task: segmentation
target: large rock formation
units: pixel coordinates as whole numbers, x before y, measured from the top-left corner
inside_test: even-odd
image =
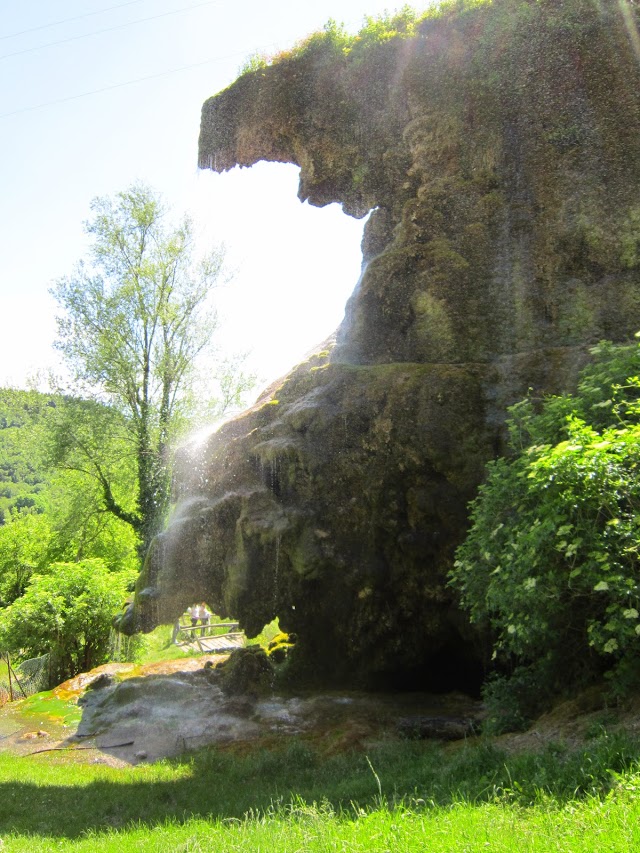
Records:
[[[270,66],[247,74],[203,106],[199,166],[221,171],[267,159],[300,165],[300,198],[318,206],[336,201],[357,218],[372,210],[363,241],[363,271],[336,337],[265,394],[254,408],[213,435],[204,447],[183,456],[178,487],[182,500],[170,529],[155,542],[141,580],[134,615],[140,627],[171,619],[193,600],[205,598],[216,610],[236,616],[251,634],[275,617],[300,638],[292,665],[299,675],[371,685],[393,682],[426,688],[469,683],[482,656],[446,586],[446,574],[466,526],[466,507],[482,477],[484,462],[501,451],[506,406],[528,393],[555,392],[570,387],[590,345],[602,338],[625,340],[640,328],[640,45],[635,6],[623,0],[499,0],[427,18],[412,37],[356,43],[349,53],[331,32]]]

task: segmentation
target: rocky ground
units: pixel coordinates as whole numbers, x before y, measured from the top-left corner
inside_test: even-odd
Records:
[[[218,655],[139,666],[132,664],[107,664],[64,683],[53,691],[8,705],[0,712],[0,749],[25,755],[63,750],[69,759],[120,766],[155,761],[215,744],[227,749],[271,744],[284,738],[303,737],[327,754],[350,749],[366,749],[372,744],[395,738],[432,738],[456,742],[476,736],[484,712],[481,703],[462,695],[328,693],[285,695],[262,691],[224,689],[215,667],[226,658]],[[619,725],[632,732],[640,733],[640,699],[624,708],[609,708],[598,690],[592,690],[559,705],[540,719],[526,732],[506,734],[495,739],[495,744],[511,751],[536,750],[553,741],[575,746]]]
[[[81,760],[119,765],[159,760],[214,744],[269,743],[282,738],[303,736],[314,740],[327,752],[363,747],[386,738],[431,736],[449,740],[472,735],[482,713],[480,702],[461,695],[326,693],[287,695],[266,692],[223,690],[214,668],[225,656],[207,656],[138,667],[132,664],[108,664],[74,678],[50,692],[8,705],[0,716],[0,748],[26,754],[65,750]]]

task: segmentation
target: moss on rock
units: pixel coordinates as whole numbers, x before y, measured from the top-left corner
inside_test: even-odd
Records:
[[[370,685],[396,683],[425,688],[472,685],[482,663],[482,649],[456,608],[444,579],[467,522],[466,507],[481,479],[485,461],[502,451],[505,408],[528,392],[557,392],[570,388],[591,344],[604,337],[621,342],[640,329],[640,255],[638,187],[640,183],[640,64],[636,53],[638,12],[626,1],[497,0],[489,4],[460,4],[425,19],[407,32],[344,51],[336,37],[320,38],[270,66],[251,71],[203,106],[199,165],[220,171],[266,159],[300,165],[300,197],[320,206],[337,200],[353,216],[371,212],[363,240],[364,268],[336,337],[262,396],[254,408],[213,435],[203,450],[185,451],[179,468],[180,511],[151,557],[138,597],[150,623],[203,596],[218,613],[232,613],[252,635],[275,617],[300,636],[287,667],[305,677]]]
[[[247,696],[264,694],[269,692],[273,684],[275,675],[273,665],[263,648],[257,644],[233,651],[225,661],[217,665],[215,672],[218,677],[217,683],[226,694],[234,696],[238,695]]]

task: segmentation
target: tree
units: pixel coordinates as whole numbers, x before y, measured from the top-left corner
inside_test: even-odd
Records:
[[[607,342],[593,349],[594,362],[583,372],[577,394],[520,403],[511,409],[510,429],[512,457],[490,463],[487,478],[471,508],[471,529],[459,552],[451,578],[474,621],[492,631],[496,664],[516,666],[516,674],[506,681],[528,704],[608,675],[617,694],[638,685],[640,668],[640,345],[616,346]]]
[[[23,659],[50,654],[50,681],[52,686],[81,672],[85,672],[107,660],[113,614],[122,604],[128,586],[133,578],[132,572],[110,572],[102,560],[93,559],[70,563],[56,563],[31,578],[24,594],[12,604],[0,612],[0,644],[3,649],[13,652]]]
[[[44,511],[42,493],[46,486],[47,473],[41,454],[42,435],[55,412],[55,399],[50,395],[45,395],[35,391],[23,391],[0,387],[0,525],[9,521],[14,511],[28,509],[38,512]]]
[[[51,536],[49,521],[45,514],[39,513],[14,511],[0,528],[0,607],[6,606],[23,594],[33,573],[43,568],[46,564]]]
[[[59,400],[50,430],[44,435],[45,457],[50,466],[58,470],[58,478],[52,482],[59,487],[57,492],[52,491],[51,502],[61,528],[66,529],[67,535],[63,539],[77,544],[78,552],[74,557],[99,556],[103,554],[87,554],[85,543],[95,537],[97,529],[104,527],[106,515],[136,531],[138,524],[136,509],[137,475],[134,440],[129,419],[118,409],[94,400],[66,397]]]
[[[132,527],[140,539],[142,554],[162,525],[168,504],[170,476],[169,448],[183,426],[189,410],[199,356],[211,351],[217,319],[211,301],[212,291],[223,275],[223,250],[218,248],[196,261],[192,228],[188,218],[176,227],[167,225],[168,211],[157,194],[144,185],[135,185],[111,198],[96,198],[91,205],[93,217],[85,227],[92,240],[90,263],[79,263],[73,275],[60,280],[51,291],[65,312],[58,320],[58,345],[72,371],[78,388],[102,399],[124,416],[124,431],[118,426],[120,466],[128,456],[134,462],[136,483],[133,502],[117,489],[112,466],[101,452],[99,434],[104,433],[106,416],[93,409],[83,421],[82,429],[71,428],[57,462],[84,458],[83,470],[100,484],[103,507]],[[232,372],[232,385],[239,389],[247,378]]]
[[[132,510],[136,506],[128,494],[135,494],[135,472],[127,450],[117,438],[127,430],[124,417],[112,408],[92,402],[37,392],[0,389],[0,595],[0,608],[23,594],[30,576],[44,569],[49,563],[95,557],[103,559],[112,571],[137,564],[136,538],[131,528],[104,508],[100,483],[95,474],[105,469],[118,498]],[[81,454],[80,447],[89,442],[97,454],[94,461]],[[50,460],[65,456],[63,468],[51,469]],[[72,451],[68,444],[75,434],[76,445]]]

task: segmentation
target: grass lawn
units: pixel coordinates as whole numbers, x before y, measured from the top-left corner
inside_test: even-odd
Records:
[[[390,851],[429,851],[447,853],[486,851],[593,853],[603,851],[638,851],[640,846],[640,743],[629,738],[603,733],[578,752],[554,744],[535,754],[508,755],[488,740],[446,748],[434,743],[404,741],[382,744],[365,754],[354,752],[333,755],[327,745],[301,739],[276,741],[265,748],[211,749],[185,759],[123,769],[78,762],[78,756],[63,752],[24,757],[0,753],[0,851],[264,851],[287,853],[314,851]]]

